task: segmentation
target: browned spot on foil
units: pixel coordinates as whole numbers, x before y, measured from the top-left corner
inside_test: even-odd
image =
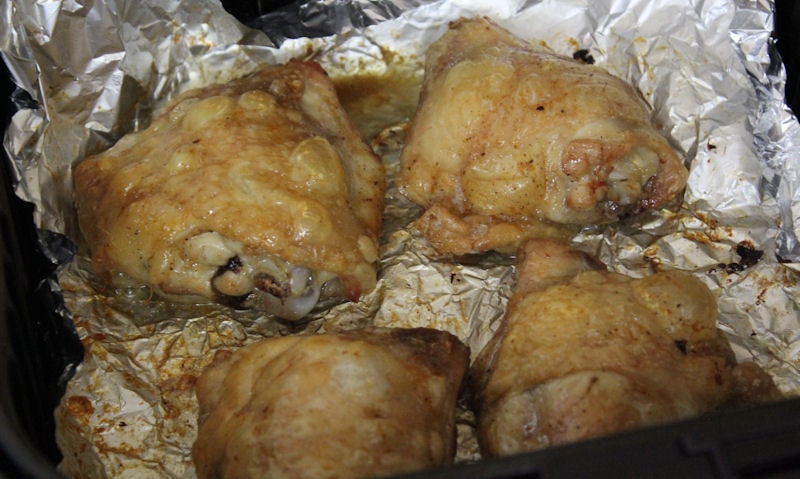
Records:
[[[85,396],[72,396],[66,399],[65,404],[66,408],[71,414],[75,418],[81,423],[85,425],[89,423],[89,418],[94,412],[94,408],[91,400]]]

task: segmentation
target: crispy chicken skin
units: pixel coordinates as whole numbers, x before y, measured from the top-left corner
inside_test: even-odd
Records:
[[[484,18],[459,20],[428,49],[420,101],[402,154],[398,186],[410,200],[432,211],[434,219],[423,216],[419,226],[440,251],[462,253],[472,243],[472,250],[514,248],[528,237],[564,237],[557,226],[613,222],[621,217],[662,205],[683,189],[688,174],[681,159],[652,125],[649,106],[634,88],[601,68],[550,53],[526,43]]]
[[[112,285],[128,282],[147,284],[156,292],[179,300],[203,298],[243,307],[260,307],[287,319],[298,319],[316,304],[323,282],[339,278],[338,294],[354,300],[374,287],[376,280],[377,240],[383,207],[384,167],[348,119],[324,70],[314,62],[292,61],[284,65],[268,66],[239,80],[186,92],[169,104],[145,130],[125,136],[109,150],[80,162],[74,171],[75,195],[80,227],[92,252],[93,266]]]
[[[486,456],[506,455],[591,438],[626,429],[685,418],[722,407],[777,399],[781,396],[768,374],[751,362],[737,364],[729,344],[716,327],[716,300],[702,282],[683,272],[662,272],[639,280],[603,270],[595,260],[555,241],[532,240],[524,246],[519,259],[518,284],[499,332],[479,354],[470,372],[470,383],[475,394],[480,446]]]
[[[452,463],[455,452],[455,405],[469,359],[469,349],[449,333],[431,329],[375,329],[318,335],[270,338],[227,354],[219,354],[198,380],[196,391],[200,407],[199,432],[192,452],[198,478],[352,478],[381,476]]]

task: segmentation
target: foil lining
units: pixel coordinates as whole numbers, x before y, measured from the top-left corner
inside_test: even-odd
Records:
[[[6,2],[0,50],[19,88],[15,98],[20,108],[4,137],[18,196],[37,205],[34,219],[47,248],[62,266],[57,280],[86,352],[56,412],[57,438],[65,457],[59,469],[69,477],[194,477],[189,450],[196,434],[194,380],[217,349],[239,347],[268,336],[312,333],[367,325],[436,327],[456,334],[477,354],[496,328],[514,284],[513,259],[494,255],[456,259],[439,257],[408,225],[420,211],[400,196],[391,183],[406,126],[414,111],[426,48],[457,18],[487,15],[521,37],[567,55],[586,49],[599,65],[637,86],[652,106],[654,118],[691,167],[688,187],[679,208],[652,212],[614,225],[584,228],[573,240],[575,247],[597,255],[610,269],[636,277],[672,267],[694,273],[718,296],[720,328],[726,331],[740,359],[753,359],[770,372],[786,395],[800,395],[800,243],[800,125],[783,102],[784,73],[771,36],[774,5],[769,1],[720,0],[692,1],[603,0],[309,1],[288,6],[243,25],[227,14],[216,0],[174,1]],[[52,237],[67,238],[81,246],[71,199],[71,166],[86,155],[105,149],[126,132],[146,126],[154,110],[183,89],[239,77],[263,63],[281,63],[291,58],[316,58],[331,75],[350,114],[386,164],[389,176],[378,287],[358,303],[345,303],[317,312],[304,325],[287,325],[254,313],[234,313],[223,308],[178,310],[165,302],[98,295],[82,248],[74,255]],[[461,411],[457,462],[479,460],[469,410]]]

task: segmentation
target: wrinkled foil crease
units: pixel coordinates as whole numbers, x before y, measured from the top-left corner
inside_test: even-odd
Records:
[[[319,1],[291,3],[265,15],[247,22],[249,26],[265,33],[277,45],[282,44],[285,40],[310,36],[323,37],[337,34],[354,29],[362,29],[397,17],[409,10],[429,2],[422,0],[400,0],[392,1],[380,0],[368,2],[363,1],[345,2],[334,0],[321,0]]]
[[[408,116],[363,113],[357,120],[389,171],[378,287],[358,303],[344,303],[316,312],[302,325],[281,324],[256,312],[232,312],[224,308],[183,309],[155,299],[98,295],[85,254],[64,245],[64,236],[81,245],[71,200],[71,166],[86,155],[105,149],[127,131],[144,128],[155,110],[184,89],[236,78],[263,63],[282,63],[293,57],[318,59],[334,80],[367,74],[380,77],[406,70],[417,82],[426,47],[446,30],[448,22],[463,16],[488,15],[521,37],[567,55],[586,48],[599,64],[637,86],[653,108],[653,117],[690,165],[690,180],[681,204],[612,225],[585,228],[573,240],[575,247],[596,255],[611,269],[637,278],[665,268],[694,272],[718,297],[720,323],[740,359],[754,359],[771,373],[782,390],[791,396],[800,393],[800,246],[797,238],[800,219],[800,126],[783,101],[784,72],[771,37],[772,1],[718,0],[695,1],[591,0],[319,1],[292,4],[243,25],[224,12],[218,1],[171,1],[6,2],[0,50],[20,89],[14,97],[19,106],[3,142],[12,162],[17,195],[36,204],[35,220],[52,260],[63,265],[57,280],[87,353],[56,412],[58,441],[65,457],[59,469],[70,477],[195,477],[189,453],[196,431],[197,406],[192,383],[218,349],[240,347],[266,337],[376,326],[428,326],[450,331],[471,347],[473,358],[496,330],[514,285],[513,259],[494,255],[458,259],[440,258],[408,225],[420,210],[399,196],[392,181]],[[471,412],[460,409],[458,462],[479,460]],[[764,252],[758,261],[747,260],[746,251]]]

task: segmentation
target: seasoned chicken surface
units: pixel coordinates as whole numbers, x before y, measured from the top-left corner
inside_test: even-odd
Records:
[[[316,305],[320,295],[341,296],[354,300],[374,287],[376,280],[377,241],[383,205],[384,168],[346,116],[327,75],[317,63],[293,61],[285,65],[269,66],[233,82],[185,92],[164,109],[146,130],[125,136],[109,150],[80,162],[74,174],[75,196],[81,229],[91,249],[94,268],[110,284],[140,283],[167,297],[195,301],[201,298],[244,308],[257,307],[289,320],[301,317]]]
[[[557,226],[612,222],[624,216],[657,207],[674,197],[684,187],[687,175],[683,162],[652,124],[650,108],[634,88],[602,69],[535,48],[483,18],[458,21],[428,50],[420,102],[402,154],[398,185],[407,198],[430,210],[417,225],[441,252],[464,253],[487,249],[514,248],[530,237],[558,238],[567,235]]]
[[[198,478],[352,478],[381,476],[452,463],[455,452],[455,408],[460,385],[468,364],[469,350],[458,339],[448,333],[431,329],[376,329],[308,336],[292,336],[272,338],[218,357],[199,379],[196,388],[200,409],[198,438],[192,450]]]
[[[533,240],[525,245],[519,260],[519,281],[500,330],[476,359],[469,376],[476,398],[479,443],[485,455],[504,455],[591,438],[626,429],[685,418],[725,406],[779,399],[780,394],[769,376],[752,362],[737,364],[730,346],[716,326],[717,307],[714,297],[704,284],[689,274],[673,271],[636,279],[603,270],[594,260],[555,241]]]

